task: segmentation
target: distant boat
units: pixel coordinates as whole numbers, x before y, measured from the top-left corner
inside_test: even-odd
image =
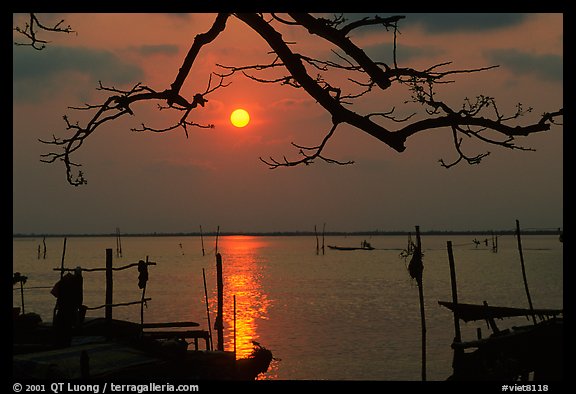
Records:
[[[375,248],[371,246],[372,245],[368,242],[364,240],[361,245],[362,246],[358,247],[337,246],[328,245],[329,248],[335,250],[374,250]]]

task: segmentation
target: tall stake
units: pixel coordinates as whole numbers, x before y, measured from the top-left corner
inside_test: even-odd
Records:
[[[202,255],[205,256],[205,252],[203,240],[202,227],[200,224],[200,231],[201,243],[202,251]]]
[[[421,246],[420,231],[419,226],[416,226],[416,246],[409,265],[409,271],[412,278],[416,279],[418,285],[420,306],[421,322],[422,346],[422,381],[426,381],[426,329],[425,316],[424,301],[422,277],[423,275],[423,268]]]
[[[219,252],[216,256],[217,282],[217,315],[215,324],[215,328],[217,331],[218,342],[217,343],[217,350],[222,351],[224,350],[223,322],[223,286],[222,263],[222,258]]]
[[[456,277],[454,260],[452,246],[452,242],[447,240],[447,246],[449,261],[450,272],[451,282],[452,298],[453,304],[457,307],[458,303],[457,288],[457,284]],[[459,317],[456,311],[457,310],[455,307],[454,318],[455,337],[454,342],[461,342],[461,334],[459,321]]]
[[[117,257],[122,257],[122,253],[121,238],[120,231],[119,227],[116,227],[116,253]]]
[[[209,333],[209,346],[210,350],[213,350],[212,333],[211,328],[211,324],[209,307],[209,303],[207,289],[205,272],[204,268],[202,269],[203,275],[204,287],[205,297],[207,316],[208,325]]]
[[[113,291],[113,260],[112,249],[107,247],[106,252],[106,278],[105,301],[105,319],[107,323],[111,322],[112,318]]]
[[[24,295],[24,291],[23,288],[24,284],[24,280],[22,280],[20,281],[21,299],[22,311],[22,315],[26,314],[25,313]]]
[[[138,284],[142,286],[142,294],[141,298],[140,309],[141,325],[143,325],[144,319],[144,315],[145,297],[146,287],[147,281],[147,268],[149,260],[149,256],[146,256],[146,259],[144,267],[142,267],[142,270],[146,272],[144,275],[146,275],[146,280],[142,280],[141,283]]]
[[[315,224],[314,229],[316,241],[316,253],[318,256],[319,252],[319,242],[317,230],[317,226]]]
[[[323,226],[322,237],[322,253],[324,256],[325,252],[325,228],[326,224],[324,222]]]
[[[233,295],[233,313],[234,323],[233,327],[234,345],[233,352],[234,350],[234,358],[236,359],[237,346],[236,343],[237,339],[236,332],[236,295]]]
[[[520,258],[521,265],[524,284],[526,293],[532,317],[533,323],[536,324],[536,320],[534,312],[530,294],[527,281],[524,262],[522,248],[521,244],[520,227],[519,222],[520,221],[516,220],[516,232],[518,247]]]
[[[458,302],[455,266],[451,241],[447,241],[447,246],[449,261],[452,296],[452,301],[455,307],[453,314],[454,324],[454,338],[453,343],[460,343],[461,341],[460,318],[457,309]],[[460,372],[464,351],[463,349],[454,347],[454,350],[452,366],[454,373]]]
[[[61,263],[61,264],[60,276],[61,280],[64,274],[64,263],[66,248],[66,240],[67,242],[66,236],[64,239],[62,256]]]
[[[219,230],[219,226],[217,226],[217,230],[215,244],[215,254],[218,255],[218,246]]]

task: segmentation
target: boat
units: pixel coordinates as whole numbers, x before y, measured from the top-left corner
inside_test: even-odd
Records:
[[[361,244],[361,246],[359,247],[340,246],[328,245],[328,248],[335,250],[341,250],[345,251],[356,250],[374,250],[375,248],[371,246],[372,245],[368,242],[364,240]]]
[[[462,341],[458,332],[452,344],[454,350],[453,373],[447,380],[464,381],[494,380],[507,381],[528,380],[529,375],[533,374],[533,381],[557,381],[562,379],[563,363],[563,309],[531,309],[494,306],[470,304],[458,304],[438,300],[439,304],[451,310],[455,319],[466,321],[486,320],[492,331],[490,336],[483,338],[479,329],[476,340]],[[509,318],[523,316],[533,319],[533,324],[514,326],[502,330],[497,327],[494,319]]]
[[[54,270],[68,271],[54,286],[51,292],[57,298],[53,322],[45,324],[36,313],[24,313],[23,309],[13,307],[13,378],[18,379],[113,379],[152,377],[165,379],[192,380],[256,380],[260,374],[267,371],[273,358],[272,352],[257,342],[253,342],[253,350],[249,356],[237,360],[235,351],[225,351],[222,318],[222,285],[218,287],[218,312],[215,326],[218,336],[217,350],[213,349],[211,331],[197,329],[199,323],[189,321],[179,322],[144,322],[143,305],[152,299],[144,297],[148,275],[147,267],[156,263],[141,260],[121,267],[112,267],[111,249],[107,249],[106,269],[59,268]],[[125,269],[138,266],[138,285],[142,290],[141,301],[114,304],[112,300],[112,275],[114,270]],[[91,271],[106,270],[106,304],[90,308],[82,304],[82,271]],[[112,318],[112,307],[132,305],[141,305],[141,319],[139,323]],[[105,308],[105,316],[86,319],[85,314],[87,309],[96,309]],[[221,257],[218,253],[217,258],[218,284],[222,283]],[[23,286],[23,277],[15,272],[13,284],[19,283]],[[205,347],[201,348],[200,341],[204,341]]]
[[[56,334],[51,324],[42,324],[28,314],[14,320],[14,328],[20,330],[14,338],[13,351],[13,378],[20,379],[135,379],[150,376],[160,379],[193,380],[255,380],[261,373],[266,372],[273,358],[271,351],[255,342],[252,354],[248,357],[237,360],[233,351],[209,350],[208,333],[202,330],[168,331],[149,331],[147,327],[184,326],[194,326],[198,324],[191,322],[149,324],[144,326],[133,322],[113,319],[108,321],[104,318],[95,318],[84,323],[81,328],[76,329],[69,345],[62,346],[58,343]],[[197,339],[204,339],[206,343],[206,350],[199,349]],[[187,338],[194,338],[193,348],[186,342]]]

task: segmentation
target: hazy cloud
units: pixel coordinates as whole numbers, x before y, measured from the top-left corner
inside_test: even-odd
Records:
[[[433,33],[443,33],[465,31],[482,31],[498,29],[518,25],[525,21],[529,14],[515,13],[415,13],[413,14],[406,14],[407,18],[400,23],[405,26],[412,24],[419,24],[427,31]]]
[[[525,21],[529,14],[515,13],[405,13],[401,12],[395,13],[376,13],[348,14],[343,14],[349,21],[377,15],[383,17],[395,16],[396,15],[405,16],[405,19],[400,20],[398,24],[400,29],[415,25],[419,25],[427,31],[431,33],[443,33],[467,31],[483,31],[503,28],[517,25]],[[365,27],[356,31],[376,29],[382,29],[382,25],[374,25]],[[325,14],[324,17],[331,18],[331,14]]]
[[[137,81],[143,77],[143,70],[135,65],[125,63],[113,53],[107,51],[94,49],[66,47],[48,47],[42,51],[36,51],[26,47],[15,47],[13,51],[13,70],[14,100],[25,98],[29,93],[33,93],[35,97],[42,93],[40,89],[48,89],[55,78],[73,73],[78,73],[88,76],[90,80],[96,82],[100,80],[106,83],[122,84]]]
[[[436,49],[428,47],[414,47],[403,45],[399,45],[396,49],[396,59],[403,63],[415,58],[424,56],[429,57],[438,55],[439,51]],[[393,50],[394,52],[393,44],[389,43],[382,44],[374,45],[363,48],[368,56],[379,61],[383,61],[390,65],[393,64]]]
[[[142,55],[146,56],[160,54],[169,55],[173,55],[177,54],[179,50],[178,46],[174,45],[164,44],[159,44],[157,45],[144,45],[137,48],[136,47],[136,51]]]
[[[487,55],[491,62],[508,68],[512,71],[518,74],[529,74],[548,81],[563,81],[563,60],[562,56],[556,55],[536,55],[522,52],[512,49],[497,49],[488,52]]]

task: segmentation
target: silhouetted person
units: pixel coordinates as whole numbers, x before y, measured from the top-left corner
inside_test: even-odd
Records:
[[[76,267],[74,274],[68,273],[63,276],[54,286],[51,292],[56,298],[56,310],[53,324],[56,334],[58,343],[65,346],[69,345],[72,335],[74,329],[80,326],[83,320],[85,311],[85,307],[83,307],[83,280],[80,267]]]

